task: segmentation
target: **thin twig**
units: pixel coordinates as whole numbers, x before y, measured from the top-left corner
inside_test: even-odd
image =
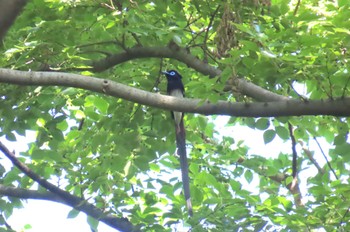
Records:
[[[109,41],[104,41],[89,43],[84,44],[76,46],[76,48],[91,47],[89,46],[101,45],[112,44],[114,45],[118,42],[115,40],[107,40]]]
[[[327,54],[326,61],[326,65],[327,77],[329,85],[329,98],[332,99],[333,99],[333,93],[332,89],[333,85],[330,79],[331,73],[330,75],[329,66],[328,60],[328,56]]]
[[[193,33],[192,29],[189,27],[190,33],[191,31],[192,39],[187,43],[188,45],[187,44],[186,49],[188,49],[191,43],[195,41],[197,38],[198,37],[203,34],[206,30],[204,29],[194,34]]]
[[[205,52],[207,48],[207,42],[210,29],[211,28],[214,21],[215,17],[221,6],[220,4],[211,15],[208,26],[207,25],[206,32],[204,37],[204,41],[203,48],[205,57],[204,58],[206,62],[208,62],[207,53]]]
[[[315,136],[313,137],[317,144],[323,156],[326,161],[328,166],[334,175],[336,179],[339,179],[331,165],[328,159],[319,143],[316,137]]]
[[[348,213],[349,213],[350,209],[350,206],[343,215],[343,216],[339,224],[338,228],[340,228],[342,224],[343,224],[345,220],[344,220]]]
[[[345,97],[345,93],[350,80],[350,76],[349,76],[345,85],[343,89],[342,98]]]
[[[290,85],[290,86],[293,90],[295,94],[296,93],[299,97],[300,99],[306,102],[310,100],[304,96],[302,96],[302,95],[298,93],[298,92],[294,87],[292,82]]]
[[[288,122],[288,126],[291,139],[292,143],[292,177],[295,178],[296,178],[297,174],[297,159],[296,144],[295,135],[294,137],[293,129],[292,125]]]
[[[296,15],[298,10],[300,6],[301,0],[298,0],[298,1],[293,13],[294,17]]]
[[[311,151],[304,145],[303,141],[299,141],[299,142],[301,145],[303,150],[310,161],[315,165],[318,170],[319,173],[323,175],[325,172],[326,171],[322,168],[321,167],[318,163],[314,158],[312,155]]]
[[[156,91],[154,92],[159,92],[158,85],[159,85],[161,81],[160,82],[161,78],[161,71],[163,71],[163,60],[161,57],[159,72],[158,71],[158,76],[153,86],[149,91],[149,92]],[[142,105],[140,105],[142,104],[138,105],[136,109],[134,111],[129,118],[129,121],[133,120],[132,119],[139,110],[140,109]],[[152,119],[153,121],[153,118]]]
[[[142,46],[142,44],[140,40],[136,34],[132,32],[131,34],[133,38],[134,38],[137,43],[137,46]]]

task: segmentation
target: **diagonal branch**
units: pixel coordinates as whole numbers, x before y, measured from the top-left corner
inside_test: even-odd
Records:
[[[309,150],[303,142],[303,141],[300,140],[299,143],[300,143],[305,154],[312,163],[314,164],[318,171],[320,175],[323,175],[325,173],[325,169],[320,166],[313,156],[312,152]]]
[[[78,210],[83,212],[97,220],[101,221],[112,227],[121,231],[138,231],[127,219],[123,218],[118,218],[112,215],[107,215],[101,210],[93,205],[88,203],[83,199],[73,195],[63,190],[52,184],[34,172],[27,166],[16,158],[14,153],[9,150],[5,145],[0,142],[0,149],[11,162],[26,175],[35,181],[40,185],[51,192],[53,194],[60,198],[68,205]]]
[[[269,102],[259,103],[261,102],[247,103],[235,103],[223,101],[212,103],[206,100],[198,99],[179,98],[158,94],[152,93],[121,84],[110,80],[74,74],[51,72],[26,72],[0,68],[0,82],[19,85],[46,86],[66,86],[84,89],[120,98],[137,103],[167,110],[183,112],[198,113],[208,115],[224,115],[246,117],[267,117],[286,116],[319,115],[350,116],[350,98],[345,98],[334,100],[321,100],[307,101],[293,100]]]
[[[0,214],[0,221],[5,225],[6,229],[5,231],[8,232],[16,232],[16,231],[12,229],[12,228],[7,222],[4,216],[2,215],[4,214]]]
[[[313,137],[319,148],[321,152],[321,153],[326,161],[329,168],[337,180],[339,179],[339,178],[336,173],[327,157],[322,148],[315,135],[314,137]]]

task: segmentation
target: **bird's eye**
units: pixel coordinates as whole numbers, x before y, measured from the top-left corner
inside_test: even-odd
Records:
[[[169,74],[172,76],[175,76],[175,72],[173,71],[172,70]]]

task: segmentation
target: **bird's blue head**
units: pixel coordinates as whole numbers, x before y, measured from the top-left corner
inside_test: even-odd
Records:
[[[182,78],[182,77],[177,71],[173,70],[168,70],[170,71],[164,71],[161,73],[165,74],[168,80],[181,80]]]
[[[166,75],[168,83],[167,86],[167,90],[168,94],[171,94],[172,91],[178,89],[182,91],[183,94],[184,92],[184,86],[181,79],[182,79],[182,77],[177,71],[173,70],[168,70],[170,71],[163,71],[162,73]]]

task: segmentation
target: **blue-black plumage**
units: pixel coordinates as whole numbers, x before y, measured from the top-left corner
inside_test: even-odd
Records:
[[[192,211],[192,205],[190,196],[189,177],[188,160],[187,162],[186,145],[185,130],[183,120],[183,112],[172,112],[173,118],[174,118],[176,135],[177,152],[180,158],[180,163],[182,176],[182,180],[184,189],[184,193],[188,210],[189,215],[192,216],[193,212]],[[178,72],[174,70],[169,70],[171,71],[167,71],[161,72],[166,75],[167,79],[167,91],[168,95],[180,98],[184,97],[184,86],[182,82],[182,76]]]

